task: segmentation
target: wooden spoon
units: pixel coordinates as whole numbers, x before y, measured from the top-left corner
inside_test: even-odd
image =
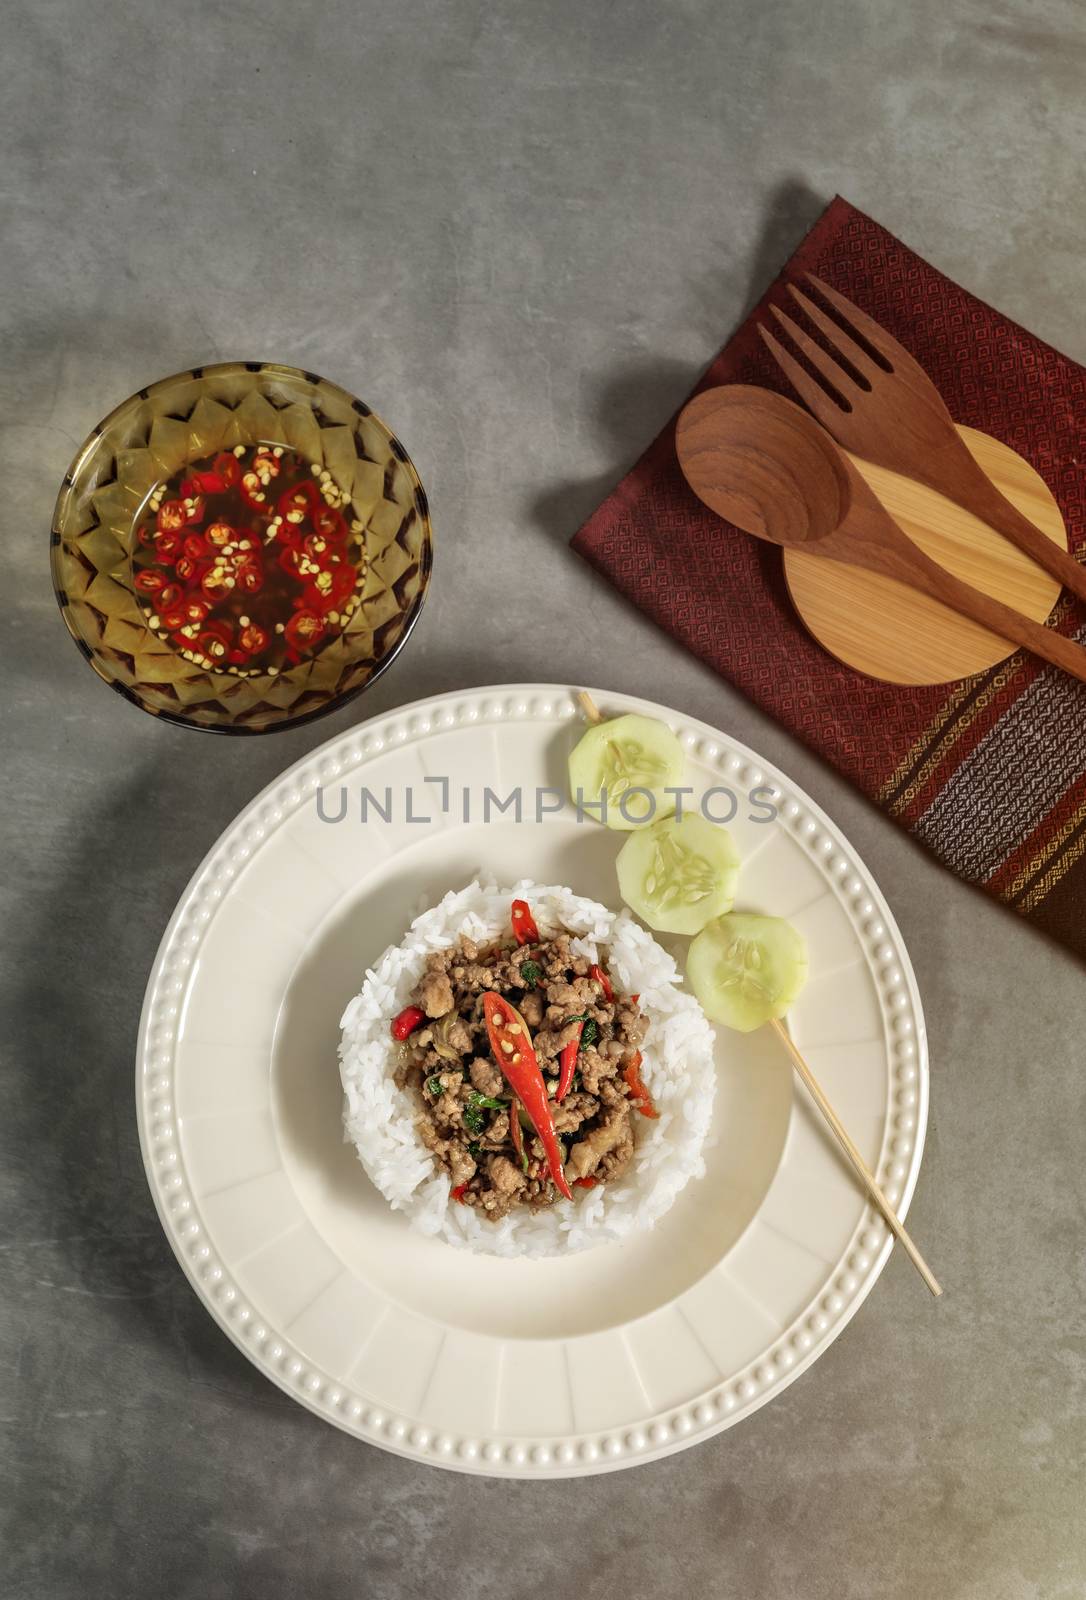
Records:
[[[676,441],[681,469],[694,491],[712,510],[744,531],[784,547],[795,547],[887,576],[923,592],[1003,638],[1026,649],[1086,682],[1086,649],[959,580],[923,553],[891,519],[845,454],[810,415],[782,396],[752,385],[726,385],[701,392],[685,408],[678,419]]]

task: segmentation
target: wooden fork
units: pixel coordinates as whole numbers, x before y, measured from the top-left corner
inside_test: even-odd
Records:
[[[810,298],[790,283],[787,290],[824,338],[832,354],[775,305],[769,310],[822,379],[825,388],[763,324],[758,331],[774,358],[814,416],[840,445],[865,459],[923,483],[965,509],[1017,546],[1080,598],[1086,599],[1086,571],[1067,551],[1047,537],[1000,493],[966,448],[934,383],[904,347],[854,304],[809,272],[808,280],[870,348],[866,348]]]

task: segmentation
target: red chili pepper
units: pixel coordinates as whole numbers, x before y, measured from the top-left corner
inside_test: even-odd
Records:
[[[317,582],[308,582],[302,592],[304,607],[315,610],[324,615],[331,611],[340,611],[354,589],[357,581],[357,574],[349,569],[337,565],[326,570],[333,581],[325,588],[319,587]]]
[[[634,1106],[647,1118],[658,1119],[659,1113],[655,1106],[650,1092],[641,1079],[640,1072],[642,1061],[641,1051],[636,1051],[623,1070],[623,1078],[630,1090]]]
[[[239,646],[243,653],[245,660],[257,654],[266,648],[269,642],[269,636],[265,630],[258,625],[251,623],[241,629],[239,636]]]
[[[183,546],[184,554],[194,561],[205,559],[211,555],[211,548],[206,538],[200,533],[186,535]]]
[[[214,661],[221,661],[225,659],[232,645],[232,632],[228,623],[221,621],[210,621],[197,636],[196,647],[199,654]]]
[[[345,563],[335,560],[329,569],[333,580],[328,596],[334,603],[334,609],[342,609],[344,604],[354,592],[358,581],[358,574],[355,568]]]
[[[136,574],[134,580],[135,587],[142,593],[150,595],[156,595],[166,586],[167,580],[163,573],[153,568],[146,568]]]
[[[296,545],[286,544],[279,550],[278,563],[280,567],[288,576],[301,580],[301,570],[302,552]]]
[[[158,591],[157,602],[161,609],[170,610],[178,606],[183,598],[183,591],[177,583],[167,583]]]
[[[309,649],[316,643],[325,631],[324,621],[316,612],[306,609],[301,609],[294,614],[285,626],[284,639],[289,648],[298,651]]]
[[[205,509],[200,486],[194,477],[190,476],[181,483],[179,490],[182,502],[190,500],[194,503],[190,506],[182,504],[182,511],[185,524],[191,524],[201,521],[204,515]]]
[[[290,518],[294,526],[316,511],[322,500],[320,491],[313,479],[307,479],[284,491],[278,502],[278,512],[286,519]]]
[[[528,903],[521,899],[513,900],[511,912],[512,929],[518,945],[540,942],[539,931]]]
[[[227,485],[222,475],[216,470],[209,471],[194,471],[185,482],[190,497],[206,494],[216,494],[225,492]]]
[[[181,533],[170,530],[161,532],[154,539],[154,550],[157,559],[164,564],[169,564],[177,557],[181,550]]]
[[[273,447],[261,446],[256,450],[253,460],[253,468],[260,473],[265,473],[270,477],[278,476],[281,470],[280,459],[275,456]]]
[[[493,1055],[514,1092],[519,1099],[543,1146],[551,1179],[565,1198],[572,1198],[565,1175],[547,1091],[527,1026],[519,1011],[492,990],[483,994],[484,1015]]]
[[[345,519],[337,508],[325,504],[316,508],[312,518],[317,534],[326,541],[345,544],[348,536],[348,528]]]
[[[403,1009],[392,1022],[391,1029],[392,1037],[399,1041],[405,1040],[424,1023],[426,1019],[425,1012],[417,1006],[411,1005]]]
[[[456,1186],[451,1189],[451,1199],[458,1202],[463,1203],[463,1197],[468,1187],[468,1182],[464,1182]]]
[[[562,1101],[570,1089],[577,1063],[581,1037],[584,1025],[584,1019],[580,1019],[578,1025],[576,1038],[562,1047],[559,1058],[559,1080],[555,1098],[557,1102]]]
[[[159,612],[159,618],[160,626],[170,633],[176,632],[186,625],[186,614],[183,608],[179,607]]]
[[[269,514],[267,491],[256,473],[250,469],[241,475],[239,490],[244,501],[253,509],[264,514]]]
[[[213,604],[227,596],[231,587],[228,581],[228,575],[222,567],[213,565],[208,567],[202,574],[200,584],[203,593]]]
[[[246,594],[253,594],[259,592],[263,585],[264,578],[263,565],[258,557],[248,556],[235,568],[236,587]]]
[[[159,508],[157,515],[157,528],[160,533],[175,533],[185,526],[186,518],[184,506],[180,500],[169,500],[162,503]]]
[[[609,1004],[614,1002],[614,992],[609,977],[599,964],[594,964],[590,967],[588,976],[601,984],[605,1001]]]
[[[574,1181],[574,1186],[581,1187],[587,1189],[597,1186],[600,1180],[591,1176],[576,1178]]]
[[[209,545],[219,549],[228,544],[234,543],[239,536],[234,528],[228,523],[224,521],[216,521],[207,527],[204,536]]]
[[[193,596],[185,601],[183,609],[185,614],[186,622],[190,624],[201,624],[209,614],[210,607],[208,602],[198,596]]]
[[[224,489],[232,487],[238,482],[241,470],[239,460],[233,453],[228,451],[216,455],[213,461],[213,470],[222,482]]]

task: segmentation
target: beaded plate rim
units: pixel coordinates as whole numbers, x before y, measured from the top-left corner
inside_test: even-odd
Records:
[[[636,1424],[554,1439],[444,1433],[368,1401],[303,1357],[286,1338],[263,1324],[212,1247],[184,1170],[172,1090],[177,1016],[200,943],[232,881],[269,836],[322,785],[346,775],[383,750],[424,740],[430,733],[516,720],[565,723],[581,714],[567,685],[492,685],[422,699],[338,734],[285,770],[240,811],[197,868],[170,918],[150,971],[138,1031],[135,1090],[138,1128],[147,1179],[164,1231],[190,1283],[219,1326],[267,1378],[314,1413],[360,1439],[410,1459],[456,1470],[507,1477],[572,1477],[639,1465],[701,1442],[748,1416],[791,1384],[839,1335],[871,1291],[889,1255],[893,1237],[869,1205],[821,1287],[774,1344],[742,1370],[693,1399]],[[769,785],[785,826],[839,897],[864,952],[880,1002],[892,1075],[877,1176],[904,1218],[919,1175],[927,1124],[929,1089],[927,1041],[919,992],[904,941],[871,873],[834,823],[798,786],[747,746],[696,718],[619,691],[591,690],[603,706],[661,717],[700,759],[743,783]],[[894,1094],[912,1091],[916,1104],[908,1116],[893,1111]]]

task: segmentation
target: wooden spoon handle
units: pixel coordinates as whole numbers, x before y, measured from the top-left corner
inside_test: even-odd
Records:
[[[906,580],[962,615],[969,617],[1000,637],[1024,648],[1086,683],[1086,647],[1029,618],[958,579],[914,547],[916,560],[910,563],[912,571]]]
[[[853,466],[848,464],[853,498],[845,520],[823,545],[827,555],[894,578],[933,597],[961,615],[971,618],[1001,638],[1026,649],[1086,683],[1086,647],[1033,620],[957,578],[925,554],[896,524]]]
[[[932,454],[924,475],[930,486],[959,504],[1020,549],[1079,598],[1086,599],[1086,569],[1060,544],[1049,538],[1002,494],[979,465],[956,433],[960,447],[951,460]]]

